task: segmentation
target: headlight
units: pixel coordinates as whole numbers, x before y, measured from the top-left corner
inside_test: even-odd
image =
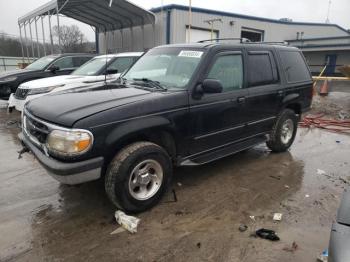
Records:
[[[9,76],[11,77],[6,77],[0,80],[0,82],[11,82],[16,80],[18,78],[15,76]]]
[[[90,131],[84,130],[53,130],[48,136],[46,144],[48,150],[55,155],[66,156],[73,156],[80,155],[88,151],[91,147],[93,143],[93,136]]]
[[[47,87],[38,88],[30,89],[30,92],[29,90],[28,95],[32,95],[46,93],[50,92],[56,88],[63,87],[64,85],[63,83],[62,85],[58,85]]]

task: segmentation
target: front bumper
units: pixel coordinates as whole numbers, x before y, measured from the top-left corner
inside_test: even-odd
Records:
[[[18,136],[22,142],[34,155],[42,166],[47,170],[48,174],[61,183],[73,185],[95,180],[99,179],[101,176],[102,168],[104,161],[104,157],[99,157],[87,160],[71,163],[67,163],[59,161],[48,156],[30,142],[29,138],[23,133],[20,133]]]
[[[8,108],[14,108],[18,111],[22,112],[25,104],[28,101],[26,100],[20,100],[15,98],[13,93],[12,93],[9,98],[8,103]]]

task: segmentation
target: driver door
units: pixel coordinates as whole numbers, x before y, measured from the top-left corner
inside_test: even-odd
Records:
[[[225,145],[243,137],[244,133],[244,125],[246,120],[244,116],[245,104],[245,100],[248,92],[244,87],[243,55],[241,51],[223,52],[216,55],[208,69],[203,80],[207,78],[212,79],[217,79],[222,83],[223,89],[222,93],[212,94],[203,94],[202,98],[194,99],[192,98],[190,102],[191,131],[191,145],[189,150],[191,155]]]

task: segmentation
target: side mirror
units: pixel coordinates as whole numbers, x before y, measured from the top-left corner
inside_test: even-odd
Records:
[[[202,87],[203,93],[221,93],[223,89],[222,83],[219,80],[215,79],[205,79],[202,84]]]
[[[106,72],[107,75],[116,74],[118,73],[118,70],[116,69],[107,69]]]
[[[54,65],[53,65],[49,67],[49,70],[53,73],[54,73],[60,69],[58,66]]]

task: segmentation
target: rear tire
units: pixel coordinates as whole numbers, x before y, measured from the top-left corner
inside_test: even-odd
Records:
[[[165,192],[168,186],[172,176],[172,163],[170,158],[166,151],[161,147],[153,143],[147,142],[136,142],[122,149],[114,158],[108,166],[105,178],[105,189],[109,198],[118,208],[128,212],[134,213],[141,212],[150,208],[157,204]]]
[[[298,118],[294,111],[290,109],[284,109],[279,115],[270,134],[270,138],[266,143],[269,149],[270,149],[274,152],[284,152],[289,149],[293,142],[294,141],[298,125]]]

